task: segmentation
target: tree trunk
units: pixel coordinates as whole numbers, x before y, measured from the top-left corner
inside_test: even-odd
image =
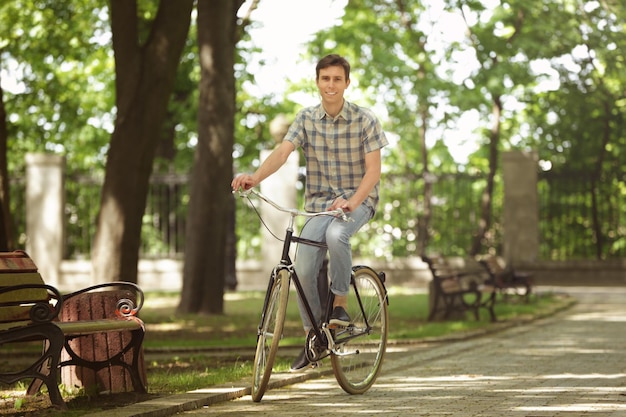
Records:
[[[603,127],[602,142],[596,159],[592,177],[591,186],[592,207],[591,212],[593,228],[592,227],[596,252],[596,258],[601,261],[602,258],[604,241],[599,212],[599,200],[601,197],[601,191],[599,187],[601,183],[603,166],[608,147],[610,143],[611,135],[611,106],[607,101],[603,101],[603,118],[602,116]]]
[[[420,256],[425,256],[430,237],[429,229],[432,215],[432,200],[434,176],[429,172],[429,155],[426,138],[430,115],[428,102],[431,94],[427,89],[417,88],[424,94],[420,98],[417,114],[420,124],[418,129],[422,168],[421,175],[423,182],[423,192],[421,206],[418,210],[416,222],[416,253]],[[417,28],[416,17],[403,1],[397,0],[395,4],[400,23],[407,32],[415,50],[421,51],[420,65],[416,72],[416,87],[434,76],[434,70],[427,53],[423,53],[426,49],[426,39]]]
[[[493,124],[490,135],[489,150],[489,169],[486,187],[482,194],[481,203],[481,216],[479,220],[478,228],[473,238],[472,246],[469,251],[470,256],[474,256],[480,253],[485,236],[491,225],[492,206],[495,177],[498,169],[497,164],[499,156],[500,129],[502,109],[502,105],[500,96],[495,96],[494,100],[492,116],[493,116]]]
[[[0,250],[5,251],[10,251],[14,249],[13,234],[13,222],[10,210],[10,201],[9,182],[7,166],[7,147],[8,137],[6,111],[4,106],[3,91],[0,86]]]
[[[183,287],[178,312],[186,313],[223,314],[223,300],[227,253],[226,246],[229,224],[229,212],[233,210],[230,183],[232,176],[232,151],[234,140],[235,92],[234,63],[236,36],[236,15],[240,2],[219,2],[207,0],[198,0],[198,55],[200,60],[201,76],[199,91],[198,124],[198,138],[192,175],[185,248],[185,257],[183,273]]]
[[[423,196],[421,215],[418,213],[417,226],[417,253],[421,256],[426,255],[426,249],[430,238],[429,229],[432,213],[432,206],[433,180],[434,176],[429,172],[429,157],[428,148],[426,144],[426,133],[429,116],[427,108],[421,108],[421,124],[419,129],[420,135],[420,142],[422,162]]]
[[[101,203],[92,257],[96,283],[117,280],[137,282],[137,270],[141,237],[142,217],[144,212],[155,151],[161,134],[162,123],[166,115],[168,101],[173,88],[176,70],[189,29],[193,0],[161,1],[157,14],[146,42],[140,45],[138,14],[136,0],[111,0],[111,20],[116,69],[116,98],[117,116],[108,154],[104,184],[101,193]]]

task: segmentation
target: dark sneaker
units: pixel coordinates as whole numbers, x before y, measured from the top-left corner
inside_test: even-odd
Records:
[[[303,372],[317,367],[317,363],[312,363],[307,359],[305,349],[303,349],[298,356],[291,365],[290,372]]]
[[[329,322],[329,327],[346,327],[350,325],[351,321],[349,316],[345,309],[340,306],[338,306],[333,309]]]

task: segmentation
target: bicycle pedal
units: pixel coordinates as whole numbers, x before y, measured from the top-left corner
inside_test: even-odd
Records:
[[[348,325],[333,323],[327,325],[327,327],[332,330],[345,330],[353,327],[355,326],[351,323],[347,324]]]

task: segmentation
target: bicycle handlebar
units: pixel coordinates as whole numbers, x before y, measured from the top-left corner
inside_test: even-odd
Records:
[[[318,212],[315,213],[302,211],[296,209],[283,207],[278,204],[260,192],[253,188],[246,190],[233,190],[233,194],[238,194],[242,198],[249,198],[249,194],[253,194],[272,206],[279,211],[287,213],[294,217],[298,216],[307,217],[314,217],[323,215],[327,215],[340,218],[344,221],[347,222],[351,220],[341,208],[338,208],[334,210]]]

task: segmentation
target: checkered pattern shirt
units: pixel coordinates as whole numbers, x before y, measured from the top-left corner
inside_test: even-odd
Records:
[[[380,123],[373,113],[369,110],[345,101],[341,113],[334,118],[327,115],[322,105],[313,106],[301,110],[290,127],[284,139],[293,143],[296,148],[302,147],[306,163],[306,173],[305,210],[312,212],[326,211],[337,197],[349,199],[357,189],[365,173],[365,154],[379,149],[388,144]],[[379,184],[377,184],[364,203],[375,212],[379,197]]]

